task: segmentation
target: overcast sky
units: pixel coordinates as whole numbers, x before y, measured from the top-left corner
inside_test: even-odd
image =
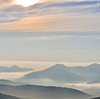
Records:
[[[41,0],[36,4],[26,7],[20,5],[14,4],[14,0],[0,0],[0,53],[0,65],[6,65],[4,66],[15,65],[26,66],[35,67],[42,68],[40,67],[48,66],[52,65],[56,63],[64,63],[64,64],[72,66],[77,65],[84,65],[95,62],[100,63],[100,0]]]

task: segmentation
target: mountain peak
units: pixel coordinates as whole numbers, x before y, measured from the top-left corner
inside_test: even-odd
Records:
[[[52,66],[55,67],[53,66],[57,67],[67,67],[63,64],[55,64],[55,65]]]
[[[63,64],[56,64],[49,68],[50,70],[50,68],[55,69],[68,69],[66,68],[68,67]]]
[[[12,65],[14,66],[11,66],[11,68],[20,68],[20,67],[16,65]]]
[[[58,66],[58,65],[62,66],[66,66],[63,64],[54,64]]]
[[[94,63],[92,64],[91,64],[87,67],[94,68],[100,67],[100,64]]]

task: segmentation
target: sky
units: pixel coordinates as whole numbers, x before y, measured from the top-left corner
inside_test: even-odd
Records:
[[[41,68],[50,66],[58,63],[63,64],[70,66],[74,66],[85,65],[93,63],[100,63],[100,0],[39,0],[35,3],[28,6],[23,5],[23,3],[27,3],[31,0],[22,0],[25,1],[21,4],[15,3],[15,0],[0,0],[0,54],[0,64],[1,66],[5,66],[18,65],[24,67],[30,67],[39,69]]]

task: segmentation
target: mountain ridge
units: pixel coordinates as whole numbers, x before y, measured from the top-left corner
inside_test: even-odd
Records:
[[[72,67],[66,66],[63,64],[57,64],[50,67],[46,69],[39,71],[29,73],[18,79],[23,81],[26,80],[30,80],[34,79],[32,80],[37,79],[37,80],[41,79],[39,80],[46,79],[55,81],[59,81],[69,83],[84,82],[89,82],[94,81],[100,78],[99,74],[100,70],[100,64],[92,63],[94,64],[87,65],[89,66],[84,66]]]
[[[36,99],[66,99],[67,96],[67,99],[80,99],[80,97],[84,97],[81,99],[86,99],[86,97],[92,97],[88,94],[86,94],[86,93],[79,90],[74,89],[70,88],[59,87],[49,86],[45,86],[29,85],[14,86],[2,85],[4,86],[0,85],[0,92],[7,93],[9,95],[13,95],[17,97],[18,96],[22,98],[26,98],[33,99],[34,96],[35,98]]]
[[[69,67],[64,66],[66,65],[59,64],[55,64],[57,65],[53,65],[53,66],[41,71],[35,72],[34,72],[27,74],[23,77],[21,79],[29,78],[30,80],[31,78],[36,79],[34,78],[39,79],[39,78],[42,79],[40,78],[44,79],[48,79],[60,81],[66,81],[66,80],[70,82],[70,81],[74,81],[73,82],[77,80],[78,81],[82,78],[78,75],[71,72],[68,68]]]
[[[23,68],[16,65],[14,65],[9,67],[4,66],[0,66],[0,72],[22,72],[34,70],[31,68]]]

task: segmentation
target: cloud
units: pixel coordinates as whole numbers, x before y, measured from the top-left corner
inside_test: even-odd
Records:
[[[99,41],[100,37],[100,33],[98,32],[80,32],[82,33],[76,32],[51,32],[53,33],[49,32],[40,32],[42,33],[38,32],[21,32],[17,33],[16,31],[15,33],[11,32],[13,33],[9,32],[11,33],[6,32],[0,33],[0,40],[6,41],[4,40],[13,41],[23,41],[21,40],[26,41],[33,41],[31,40],[36,41],[48,41],[52,40],[50,41],[54,40],[58,40],[71,39],[98,39]]]
[[[24,17],[38,15],[53,14],[69,13],[77,13],[81,12],[79,13],[90,12],[94,12],[99,13],[100,11],[100,1],[96,0],[71,0],[73,1],[67,0],[65,0],[61,1],[63,0],[51,1],[51,2],[48,0],[44,0],[44,2],[25,8],[21,6],[15,5],[13,4],[13,0],[0,0],[1,7],[0,8],[1,12],[0,10],[0,22],[10,22],[19,20]]]

